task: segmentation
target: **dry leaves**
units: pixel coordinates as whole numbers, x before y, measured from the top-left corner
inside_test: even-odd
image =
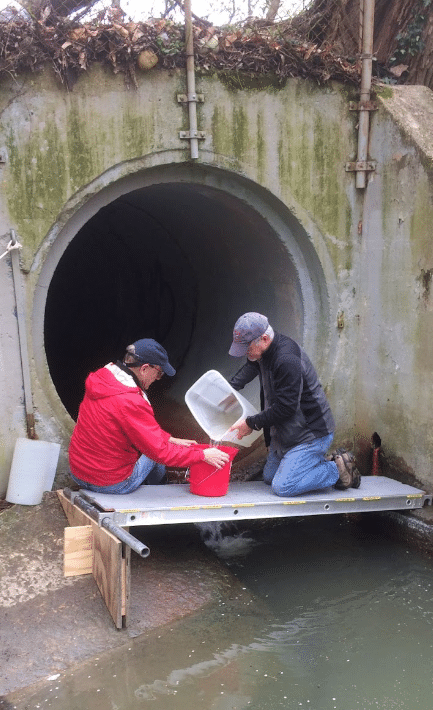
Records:
[[[78,25],[63,17],[35,20],[25,19],[17,13],[12,19],[0,20],[0,73],[18,74],[23,71],[39,71],[48,63],[52,65],[63,83],[71,87],[77,76],[95,62],[108,64],[115,73],[123,72],[129,85],[137,85],[136,71],[146,71],[156,65],[163,68],[185,67],[184,38],[184,27],[163,19],[124,23],[107,19],[103,12],[99,21]],[[333,79],[358,84],[360,75],[360,64],[340,56],[330,47],[321,47],[307,40],[292,28],[289,22],[279,24],[251,22],[240,27],[226,29],[194,25],[194,41],[197,66],[208,72],[223,70],[256,74],[273,73],[282,80],[288,77],[302,77],[312,79],[320,83]]]

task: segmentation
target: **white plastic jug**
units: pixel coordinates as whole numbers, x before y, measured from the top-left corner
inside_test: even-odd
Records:
[[[255,440],[261,436],[262,431],[254,431],[249,435],[241,440],[237,439],[237,432],[229,432],[230,427],[240,420],[251,415],[257,414],[257,410],[241,395],[236,391],[220,373],[214,370],[210,370],[200,377],[187,391],[185,397],[185,402],[196,420],[212,441],[231,442],[247,447],[251,445]]]
[[[42,502],[43,492],[52,490],[60,449],[60,444],[37,440],[18,438],[15,446],[6,498],[7,502],[25,505],[36,505]]]

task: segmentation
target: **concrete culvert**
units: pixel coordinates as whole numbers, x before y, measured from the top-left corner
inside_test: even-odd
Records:
[[[277,233],[267,218],[252,205],[227,191],[194,183],[171,182],[151,185],[122,194],[93,215],[72,238],[53,271],[46,299],[44,326],[44,345],[51,378],[61,402],[74,420],[83,395],[85,378],[89,372],[122,355],[126,345],[138,338],[153,337],[164,345],[178,374],[154,384],[152,402],[161,425],[176,436],[194,436],[205,442],[207,437],[196,424],[184,403],[184,393],[205,371],[215,368],[228,378],[242,363],[228,355],[234,321],[245,311],[254,310],[267,314],[272,324],[302,342],[304,326],[304,298],[299,269],[282,236]],[[243,393],[258,406],[258,388],[256,383]]]

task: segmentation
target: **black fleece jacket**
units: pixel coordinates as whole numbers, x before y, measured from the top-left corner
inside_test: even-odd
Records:
[[[292,339],[276,332],[274,339],[259,361],[247,361],[229,382],[238,391],[259,375],[261,390],[261,412],[246,419],[248,426],[256,430],[264,429],[265,439],[268,446],[271,439],[282,454],[297,445],[309,442],[333,432],[335,427],[334,419],[328,402],[316,372],[305,351]]]

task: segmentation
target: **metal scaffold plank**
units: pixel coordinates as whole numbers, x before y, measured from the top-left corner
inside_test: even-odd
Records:
[[[231,483],[227,495],[220,497],[204,497],[191,494],[188,484],[142,486],[133,493],[125,495],[94,493],[83,490],[74,493],[69,489],[57,492],[70,524],[75,526],[65,536],[65,574],[83,574],[91,570],[117,628],[127,627],[130,583],[130,543],[122,542],[106,530],[107,522],[116,526],[142,526],[219,521],[295,517],[390,510],[411,510],[432,504],[432,496],[418,489],[384,477],[372,476],[363,479],[359,489],[349,489],[343,492],[332,488],[298,497],[284,498],[274,495],[270,487],[261,481],[238,483]],[[87,508],[92,517],[82,512],[81,507]],[[86,528],[83,533],[79,533],[79,526]],[[144,544],[145,552],[147,557],[149,550]]]
[[[418,489],[388,478],[379,476],[363,477],[360,488],[338,491],[333,488],[292,498],[280,498],[263,481],[231,483],[227,495],[220,497],[204,497],[195,495],[190,492],[188,484],[179,484],[160,486],[142,486],[133,493],[125,495],[114,495],[88,492],[83,490],[79,493],[92,503],[104,517],[109,516],[117,525],[140,526],[149,525],[274,518],[368,512],[391,510],[409,510],[419,508],[432,503],[432,497]]]

